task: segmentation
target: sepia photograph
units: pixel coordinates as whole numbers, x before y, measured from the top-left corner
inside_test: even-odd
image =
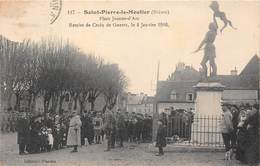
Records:
[[[260,111],[259,107],[260,95],[260,1],[230,0],[213,1],[207,0],[195,0],[139,1],[92,0],[0,0],[0,166],[169,166],[260,166]]]

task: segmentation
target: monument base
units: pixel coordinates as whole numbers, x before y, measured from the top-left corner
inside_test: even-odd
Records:
[[[214,145],[218,145],[222,143],[222,137],[220,132],[219,123],[221,122],[222,118],[221,114],[222,114],[221,102],[222,100],[222,93],[224,89],[224,87],[218,80],[214,79],[209,79],[211,80],[205,80],[200,82],[195,86],[194,87],[196,91],[195,109],[196,113],[195,114],[196,120],[194,121],[192,130],[194,134],[192,136],[192,141],[201,144]]]
[[[224,87],[220,82],[210,80],[212,81],[204,81],[200,82],[195,86],[194,87],[196,91],[196,95],[195,106],[196,114],[209,116],[210,115],[221,115],[222,111],[221,110],[222,93],[224,89]]]

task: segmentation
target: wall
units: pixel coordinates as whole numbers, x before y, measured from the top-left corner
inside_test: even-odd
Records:
[[[257,90],[224,90],[223,94],[222,95],[222,100],[234,102],[242,102],[247,103],[245,102],[251,103],[255,103],[258,97]]]
[[[174,107],[174,109],[183,109],[188,110],[193,109],[195,108],[195,104],[193,103],[158,103],[157,108],[158,106],[158,113],[160,114],[161,112],[165,112],[165,109],[167,109],[171,107]]]
[[[127,104],[127,112],[131,113],[132,112],[144,114],[146,113],[152,116],[153,114],[153,104],[149,103],[147,104]]]

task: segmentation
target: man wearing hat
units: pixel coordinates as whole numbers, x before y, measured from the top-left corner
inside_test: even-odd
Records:
[[[119,146],[122,147],[123,147],[123,143],[125,135],[126,126],[125,122],[125,118],[124,114],[121,110],[120,108],[118,111],[118,112],[116,124],[117,130],[117,134],[119,141]]]
[[[139,144],[141,142],[142,138],[141,139],[143,128],[143,115],[139,113],[137,115],[136,130],[136,142]]]
[[[114,126],[115,119],[114,115],[111,109],[107,109],[105,113],[104,129],[106,134],[107,142],[107,149],[104,151],[110,151],[111,148],[113,148],[113,139],[115,138],[113,138],[115,134],[114,132],[115,124]]]
[[[82,123],[80,119],[80,116],[76,114],[78,113],[75,111],[73,111],[72,114],[72,118],[70,120],[68,133],[67,140],[67,144],[68,146],[72,146],[75,148],[70,152],[75,152],[79,151],[77,149],[78,146],[81,146],[81,135],[80,137],[81,131],[80,131]]]
[[[227,152],[232,149],[231,142],[232,134],[234,129],[233,128],[232,118],[232,114],[229,108],[230,105],[227,103],[222,103],[223,117],[223,119],[221,123],[220,124],[220,129],[222,133],[223,141],[225,145],[225,148],[226,152]]]
[[[160,148],[159,149],[159,153],[155,155],[160,156],[164,154],[163,149],[163,147],[166,147],[166,129],[164,124],[163,126],[163,120],[158,120],[158,127],[156,141],[156,147]]]
[[[82,126],[81,127],[81,144],[83,145],[87,145],[85,141],[86,138],[87,140],[87,128],[88,130],[87,126],[88,128],[87,124],[88,122],[87,111],[84,111],[82,116],[81,117]]]
[[[26,146],[27,145],[29,140],[28,141],[29,135],[29,121],[26,117],[26,113],[24,112],[23,111],[20,115],[20,117],[17,122],[17,131],[18,135],[17,138],[17,142],[19,145],[19,154],[21,155],[25,154],[25,150]]]

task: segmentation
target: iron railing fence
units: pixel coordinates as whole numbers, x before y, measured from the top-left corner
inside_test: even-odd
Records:
[[[167,131],[167,142],[170,143],[174,143],[186,145],[203,146],[223,147],[224,146],[222,138],[222,135],[220,131],[220,121],[221,123],[223,117],[214,115],[210,116],[202,115],[196,115],[188,117],[186,116],[170,117],[168,120],[166,125]]]

